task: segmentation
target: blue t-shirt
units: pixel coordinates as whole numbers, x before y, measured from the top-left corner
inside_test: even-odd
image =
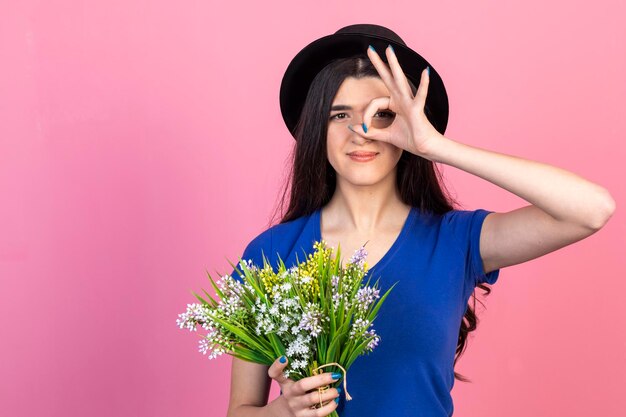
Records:
[[[421,212],[413,206],[399,235],[387,253],[368,272],[365,278],[372,276],[372,284],[380,277],[379,286],[381,295],[397,281],[399,281],[383,304],[372,326],[380,337],[380,342],[371,353],[358,357],[347,371],[347,388],[353,400],[345,401],[345,392],[340,393],[340,401],[337,411],[341,417],[385,417],[390,416],[449,417],[454,413],[451,392],[454,382],[453,365],[460,327],[471,294],[478,283],[494,284],[499,276],[499,268],[485,275],[479,250],[479,240],[483,221],[491,211],[481,209],[473,210],[453,210],[441,215]],[[321,240],[320,219],[320,208],[312,213],[282,224],[275,225],[256,236],[245,248],[242,258],[263,266],[262,251],[277,271],[279,255],[288,268],[296,263],[296,252],[300,261],[306,260],[306,255],[314,252],[313,242]],[[347,260],[352,254],[342,253],[341,258]],[[234,270],[230,275],[241,280]]]

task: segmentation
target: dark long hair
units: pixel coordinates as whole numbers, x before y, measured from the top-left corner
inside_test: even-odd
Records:
[[[328,203],[334,193],[336,184],[336,174],[327,157],[326,141],[330,108],[337,91],[346,77],[380,77],[367,55],[363,54],[335,60],[318,73],[310,87],[298,122],[293,133],[297,139],[289,157],[290,161],[290,171],[283,184],[283,193],[270,224],[280,210],[280,224],[309,214]],[[402,201],[425,212],[444,214],[459,204],[451,198],[444,185],[441,174],[431,161],[404,150],[397,164],[396,184]],[[475,313],[476,296],[473,290],[474,309],[468,304],[459,332],[454,365],[465,350],[468,333],[476,329],[478,319]],[[466,382],[471,381],[459,373],[453,372],[456,379]],[[488,295],[491,291],[487,285],[478,284]],[[408,81],[415,96],[417,89],[413,83]],[[425,113],[428,118],[430,113],[426,105]]]

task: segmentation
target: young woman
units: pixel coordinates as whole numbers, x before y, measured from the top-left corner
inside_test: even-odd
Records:
[[[529,261],[588,237],[606,224],[616,206],[607,189],[557,167],[467,145],[444,136],[449,111],[444,85],[433,67],[392,31],[379,25],[350,25],[305,47],[293,60],[285,74],[281,88],[281,112],[295,140],[287,210],[279,224],[270,227],[249,242],[242,256],[261,266],[264,253],[276,269],[278,256],[289,266],[313,251],[312,242],[322,239],[348,257],[366,242],[368,275],[379,278],[382,289],[399,280],[373,324],[382,341],[371,354],[356,360],[349,370],[351,402],[337,401],[341,393],[333,387],[322,395],[323,407],[315,408],[321,400],[316,388],[338,381],[339,376],[328,372],[294,382],[283,373],[290,358],[278,358],[270,368],[233,358],[229,417],[259,416],[300,417],[329,415],[335,408],[341,417],[426,416],[452,416],[453,405],[450,393],[455,379],[467,380],[454,371],[454,365],[464,350],[468,332],[475,330],[477,319],[468,301],[477,286],[489,293],[488,285],[496,282],[501,268]],[[447,164],[478,176],[521,197],[531,204],[506,213],[457,209],[444,191],[433,162]],[[281,396],[268,404],[271,378],[281,386]]]

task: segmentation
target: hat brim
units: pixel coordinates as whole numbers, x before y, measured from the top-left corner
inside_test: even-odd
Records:
[[[310,86],[314,78],[324,67],[337,58],[347,57],[359,54],[365,54],[370,44],[374,47],[383,61],[388,64],[384,51],[390,43],[406,76],[415,86],[419,86],[421,73],[426,67],[430,66],[430,78],[426,104],[430,112],[429,120],[442,135],[447,127],[449,109],[448,96],[442,80],[434,67],[418,53],[405,45],[391,40],[373,35],[350,33],[336,33],[315,40],[300,51],[292,60],[287,68],[282,80],[280,91],[280,107],[283,118],[292,136]]]

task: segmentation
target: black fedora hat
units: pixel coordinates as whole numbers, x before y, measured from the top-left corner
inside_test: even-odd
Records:
[[[427,110],[426,114],[429,120],[438,131],[443,135],[447,125],[449,111],[447,94],[442,80],[434,67],[419,54],[407,46],[403,40],[394,32],[386,27],[374,24],[355,24],[341,28],[333,34],[315,40],[301,50],[292,60],[288,66],[282,80],[280,90],[280,107],[283,118],[290,132],[294,137],[294,130],[298,120],[311,84],[316,75],[327,65],[336,59],[365,53],[370,44],[374,47],[384,62],[388,64],[385,51],[390,43],[407,78],[417,87],[419,83],[422,71],[429,65],[430,77],[426,105]]]

